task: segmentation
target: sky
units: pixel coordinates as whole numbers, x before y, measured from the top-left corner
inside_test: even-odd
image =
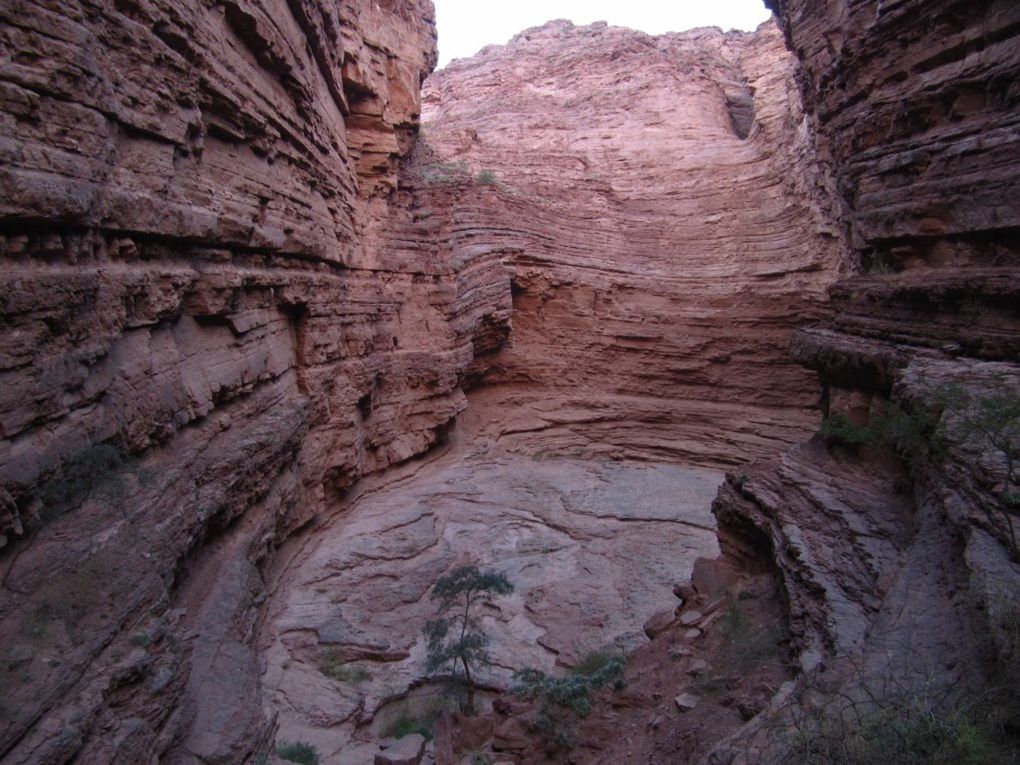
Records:
[[[732,28],[751,31],[771,15],[761,0],[434,0],[439,38],[439,67],[443,66],[452,59],[471,56],[486,45],[507,43],[511,37],[527,28],[540,25],[552,19],[566,18],[580,25],[606,20],[611,25],[629,27],[653,34],[685,30],[702,26],[718,26],[726,30]]]

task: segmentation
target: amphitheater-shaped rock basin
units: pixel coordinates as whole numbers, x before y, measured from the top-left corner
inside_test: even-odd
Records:
[[[466,562],[502,570],[515,585],[514,594],[500,599],[482,615],[493,663],[481,675],[482,686],[507,688],[513,671],[530,665],[547,671],[574,664],[583,654],[612,644],[629,651],[648,641],[641,627],[653,614],[677,603],[673,587],[688,580],[696,557],[718,555],[715,520],[709,509],[723,474],[710,469],[571,456],[462,452],[454,449],[439,457],[409,465],[377,485],[365,487],[295,549],[270,606],[264,639],[266,705],[280,716],[279,739],[312,741],[329,763],[365,763],[394,716],[421,694],[426,675],[423,625],[435,610],[428,594],[437,577]]]

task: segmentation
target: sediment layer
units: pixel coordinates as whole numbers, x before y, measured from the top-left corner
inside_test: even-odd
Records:
[[[490,46],[471,59],[456,61],[427,80],[423,97],[423,135],[433,153],[419,160],[419,172],[428,183],[467,171],[487,183],[499,209],[459,199],[458,214],[482,246],[498,248],[512,273],[514,300],[512,341],[497,355],[479,398],[491,437],[543,449],[582,447],[635,456],[718,466],[774,453],[812,430],[817,422],[817,384],[787,353],[792,329],[825,315],[825,291],[844,266],[825,167],[816,160],[794,79],[793,62],[771,23],[751,34],[707,29],[658,37],[600,24],[580,28],[562,20],[520,33],[506,46]]]

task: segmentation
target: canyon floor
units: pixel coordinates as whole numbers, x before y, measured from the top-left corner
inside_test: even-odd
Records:
[[[444,449],[363,486],[336,508],[336,514],[295,541],[271,598],[264,635],[266,665],[264,682],[268,707],[279,713],[279,739],[314,743],[329,765],[368,762],[387,726],[408,707],[407,692],[425,680],[425,642],[421,629],[436,609],[428,594],[435,579],[455,565],[471,563],[503,571],[516,588],[483,616],[494,664],[483,673],[482,684],[506,688],[514,670],[530,666],[548,671],[573,665],[587,653],[612,645],[628,653],[648,642],[642,625],[657,612],[677,606],[674,586],[689,582],[695,559],[718,555],[715,521],[709,507],[724,475],[712,469],[603,458],[579,452],[512,454],[486,438],[453,437]]]

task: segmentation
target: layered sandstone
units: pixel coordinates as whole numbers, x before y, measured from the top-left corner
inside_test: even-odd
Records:
[[[64,8],[22,2],[5,15],[3,256],[5,260],[3,450],[5,576],[2,624],[9,655],[2,748],[11,762],[136,761],[147,751],[162,759],[239,758],[269,742],[289,674],[273,675],[271,702],[263,704],[255,640],[265,572],[285,536],[334,508],[359,477],[403,462],[441,440],[466,403],[464,387],[483,383],[461,437],[487,451],[516,445],[531,453],[566,448],[718,464],[773,451],[802,434],[815,420],[811,377],[783,360],[791,327],[819,314],[823,290],[841,266],[822,166],[814,161],[786,57],[772,28],[747,36],[706,31],[657,39],[604,26],[547,25],[446,74],[430,98],[443,113],[403,174],[400,163],[413,148],[421,79],[433,62],[429,7],[225,2],[208,8],[137,3]],[[528,595],[550,653],[574,652],[579,624],[556,622],[548,595]],[[621,608],[606,591],[607,640],[627,637],[655,610],[652,596]],[[264,647],[288,657],[310,622],[273,624]],[[470,99],[512,70],[500,113],[476,115]],[[544,520],[574,539],[611,534],[604,527]],[[473,181],[445,163],[465,160],[498,176]],[[659,590],[687,574],[659,560]],[[622,100],[605,95],[622,67],[630,81]],[[512,352],[504,353],[512,307],[517,318]],[[417,678],[413,661],[395,674],[404,684]],[[687,556],[711,551],[704,539]]]
[[[800,61],[800,81],[806,105],[818,132],[820,150],[831,157],[843,212],[854,246],[870,261],[886,261],[889,266],[926,263],[934,267],[945,263],[1003,265],[1015,260],[1016,244],[1012,232],[1020,223],[1020,212],[1012,202],[1018,190],[1018,128],[1015,30],[1020,10],[1007,0],[978,4],[955,1],[885,3],[878,9],[863,0],[770,0],[789,45]]]
[[[450,249],[428,198],[397,191],[399,163],[414,139],[421,80],[434,64],[434,29],[430,2],[83,2],[54,4],[24,0],[0,10],[0,256],[3,260],[0,421],[3,581],[0,621],[4,658],[0,751],[3,762],[241,761],[272,733],[260,707],[253,633],[265,586],[260,572],[286,534],[316,517],[359,476],[408,459],[434,444],[466,402],[460,386],[472,366],[474,336],[499,338],[509,312],[509,282],[497,263]]]
[[[528,666],[560,672],[590,652],[611,647],[629,652],[649,642],[642,628],[651,617],[675,606],[674,584],[689,581],[695,558],[717,554],[711,501],[723,476],[714,470],[638,462],[568,458],[535,458],[512,454],[479,451],[476,445],[455,445],[439,457],[399,468],[354,489],[345,511],[301,541],[277,576],[262,632],[265,705],[279,722],[279,739],[310,741],[335,765],[366,763],[400,717],[424,718],[445,703],[444,684],[427,673],[425,623],[435,616],[436,602],[427,596],[436,579],[456,566],[470,563],[504,572],[516,589],[479,612],[493,663],[476,665],[476,681],[488,692],[511,688],[513,672]]]
[[[815,377],[792,362],[787,353],[792,328],[823,315],[826,289],[842,269],[842,257],[825,168],[816,161],[793,77],[793,63],[771,23],[752,34],[708,29],[659,37],[599,24],[581,28],[559,20],[519,34],[508,45],[488,47],[472,59],[456,61],[427,80],[423,98],[424,137],[434,154],[419,161],[425,182],[461,171],[491,182],[482,194],[498,198],[497,211],[470,198],[458,200],[458,217],[482,249],[498,249],[512,272],[514,295],[513,335],[475,397],[487,414],[486,434],[506,444],[525,443],[527,450],[577,448],[717,465],[775,452],[810,431],[817,421]]]
[[[16,1],[0,10],[0,383],[0,681],[0,757],[5,763],[245,761],[267,751],[278,730],[314,739],[338,759],[349,741],[381,732],[389,701],[420,680],[419,600],[433,579],[465,556],[510,567],[522,586],[517,600],[488,619],[507,655],[540,664],[567,663],[597,635],[627,642],[697,555],[716,551],[703,501],[710,476],[673,467],[595,462],[593,456],[657,458],[714,466],[767,458],[723,488],[715,507],[727,556],[746,542],[756,566],[774,557],[802,667],[838,689],[845,658],[866,677],[928,678],[937,663],[939,684],[979,690],[1001,637],[996,608],[1020,591],[1020,577],[997,532],[973,508],[1002,487],[1003,465],[963,443],[937,467],[812,443],[780,452],[815,428],[820,408],[860,419],[886,399],[921,410],[933,384],[960,380],[975,390],[1020,388],[1016,187],[1018,11],[1009,3],[774,0],[785,41],[770,24],[751,35],[704,30],[655,38],[622,29],[552,22],[441,72],[418,94],[435,54],[428,0],[221,0],[200,4],[163,0]],[[365,689],[338,686],[318,670],[323,651],[382,665]],[[450,439],[441,469],[392,468]],[[728,753],[746,753],[759,717]],[[420,108],[427,117],[426,142],[415,140]]]
[[[1020,395],[1020,274],[1014,197],[1018,156],[1017,9],[1013,3],[903,2],[882,5],[838,0],[820,3],[778,0],[773,4],[789,45],[800,60],[799,79],[821,158],[833,169],[842,223],[860,270],[831,288],[835,316],[823,325],[795,334],[793,356],[821,374],[827,411],[859,422],[882,417],[888,400],[907,412],[924,413],[952,426],[954,414],[941,414],[939,395],[955,386],[973,396]],[[869,449],[853,450],[816,440],[756,467],[721,491],[715,507],[723,535],[750,525],[764,533],[782,571],[803,666],[802,689],[815,693],[824,688],[852,698],[894,687],[956,704],[1002,682],[1001,669],[1014,663],[1018,647],[1006,628],[1020,588],[1020,571],[1008,552],[1003,526],[979,511],[1010,483],[1003,454],[976,441],[949,438],[944,455],[907,450],[905,463]],[[742,740],[729,754],[755,752]],[[761,747],[767,735],[744,731]]]

